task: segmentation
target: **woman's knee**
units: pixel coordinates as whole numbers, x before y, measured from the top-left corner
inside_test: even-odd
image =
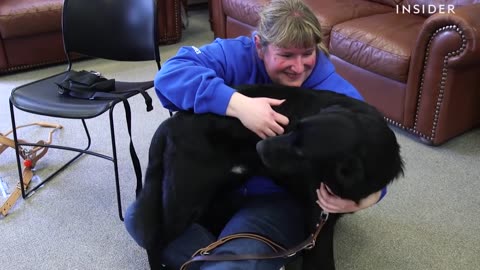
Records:
[[[269,197],[256,199],[249,203],[235,214],[225,227],[220,236],[221,237],[241,232],[250,232],[259,234],[267,237],[285,247],[290,247],[295,245],[302,241],[306,235],[305,230],[305,220],[302,208],[295,200],[287,196],[273,196]]]
[[[206,262],[201,265],[200,269],[205,270],[217,270],[221,269],[240,270],[253,270],[257,269],[268,270],[279,270],[288,260],[284,258],[276,258],[278,259],[260,260],[246,260],[230,261]],[[261,241],[253,239],[244,238],[242,239],[235,239],[222,245],[211,252],[212,255],[228,254],[229,255],[254,255],[271,254],[275,252],[270,246]]]

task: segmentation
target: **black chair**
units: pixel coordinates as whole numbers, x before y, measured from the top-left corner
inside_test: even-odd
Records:
[[[70,57],[72,53],[98,58],[121,61],[155,61],[158,69],[161,69],[159,47],[157,36],[157,0],[65,0],[62,17],[62,29],[65,53],[68,61],[67,71],[13,89],[9,100],[10,104],[11,120],[17,157],[17,163],[21,186],[22,196],[25,198],[64,169],[83,154],[87,154],[113,161],[119,216],[123,220],[113,118],[113,110],[116,104],[120,103],[124,104],[128,130],[130,137],[130,152],[134,166],[137,179],[137,196],[142,187],[142,180],[140,164],[133,147],[131,136],[130,109],[128,98],[140,93],[144,96],[147,103],[151,106],[151,99],[145,91],[153,87],[153,81],[139,82],[125,82],[115,81],[115,96],[106,98],[82,99],[59,95],[56,83],[60,83],[70,71],[73,71]],[[34,187],[29,188],[28,193],[23,183],[20,154],[26,155],[22,146],[34,147],[39,145],[27,143],[19,143],[17,137],[14,108],[34,114],[60,118],[77,119],[81,120],[88,142],[84,149],[57,145],[47,145],[51,148],[73,151],[78,153],[75,157]],[[98,116],[109,110],[110,129],[112,148],[112,156],[106,155],[88,150],[91,143],[90,135],[85,121]]]

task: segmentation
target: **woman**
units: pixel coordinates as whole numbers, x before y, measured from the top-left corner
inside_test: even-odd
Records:
[[[338,75],[328,57],[327,49],[322,43],[322,36],[319,22],[311,10],[301,0],[273,0],[261,13],[257,32],[253,33],[251,37],[240,37],[233,39],[217,39],[212,43],[199,48],[193,46],[181,48],[176,55],[166,62],[155,78],[155,87],[157,95],[164,106],[171,110],[192,110],[196,113],[214,113],[238,118],[244,126],[262,138],[282,134],[289,119],[274,111],[272,107],[280,105],[283,101],[269,98],[251,98],[236,92],[232,86],[244,84],[277,84],[317,89],[327,89],[359,99],[363,98],[352,85]],[[195,224],[177,239],[168,245],[160,255],[164,263],[172,269],[177,269],[198,249],[205,246],[221,237],[240,232],[252,232],[265,236],[289,249],[306,238],[301,207],[280,187],[271,180],[263,177],[250,178],[242,189],[227,195],[235,202],[233,214],[218,236],[199,224]],[[337,197],[323,183],[317,191],[318,197],[318,205],[325,211],[332,213],[354,212],[372,206],[382,198],[386,190],[373,193],[359,203]],[[192,266],[198,269],[248,269],[277,270],[287,262],[282,259],[268,260],[207,263]],[[246,254],[271,252],[269,247],[254,240],[243,239],[230,241],[216,249],[213,253]],[[144,242],[140,237],[141,233],[129,226],[128,218],[134,215],[135,207],[131,205],[126,216],[127,230],[142,247]]]

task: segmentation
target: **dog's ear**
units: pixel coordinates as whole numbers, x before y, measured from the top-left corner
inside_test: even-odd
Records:
[[[365,190],[369,190],[369,184],[366,178],[366,168],[365,168],[361,158],[354,155],[348,155],[343,157],[338,157],[329,161],[327,166],[325,166],[325,174],[322,179],[334,194],[340,197],[349,199],[358,202],[372,191],[365,193]]]
[[[347,154],[351,151],[358,142],[359,138],[359,128],[354,115],[353,118],[351,112],[340,113],[336,112],[334,113],[325,113],[319,114],[302,119],[298,124],[296,131],[298,134],[298,144],[300,145],[304,152],[305,157],[309,159],[322,159]]]
[[[353,155],[351,155],[340,160],[336,163],[335,170],[336,178],[339,184],[342,188],[347,190],[352,189],[355,185],[359,183],[363,183],[365,178],[365,172],[362,160],[360,158]]]

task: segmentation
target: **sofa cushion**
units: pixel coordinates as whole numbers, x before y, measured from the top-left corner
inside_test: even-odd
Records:
[[[383,4],[392,6],[401,5],[401,3],[404,1],[402,0],[372,0],[370,1],[381,3]]]
[[[228,1],[223,1],[223,6],[224,12],[226,16],[231,17],[237,20],[255,27],[257,26],[259,19],[259,13],[265,5],[272,1],[268,0],[230,0]]]
[[[443,0],[404,0],[402,4],[405,5],[433,5],[437,7],[438,7],[442,5],[453,5],[456,7],[464,6],[473,4],[480,3],[480,0],[447,0],[449,1]]]
[[[393,8],[390,6],[384,5],[366,0],[324,0],[320,1],[316,0],[304,0],[305,3],[313,10],[320,22],[325,40],[325,44],[328,44],[331,29],[336,24],[356,18],[377,14],[392,12]],[[222,2],[224,11],[226,16],[255,27],[258,23],[259,17],[258,13],[262,10],[262,8],[270,2],[270,0],[229,0]]]
[[[390,12],[393,10],[391,6],[384,5],[374,2],[366,0],[324,0],[320,1],[316,0],[304,0],[312,9],[315,13],[321,25],[325,44],[329,44],[329,42],[331,31],[334,25],[357,18]]]
[[[404,0],[402,3],[403,6],[407,7],[407,10],[412,13],[426,17],[428,17],[437,13],[451,13],[449,12],[455,13],[455,9],[464,6],[473,4],[480,3],[480,0],[451,0],[445,1],[447,0]],[[405,13],[402,8],[398,11]]]
[[[7,39],[30,35],[32,34],[52,32],[57,31],[61,31],[61,17],[63,2],[63,0],[3,0],[0,4],[0,34],[3,39]]]
[[[401,82],[406,82],[412,52],[415,45],[418,34],[425,19],[424,17],[407,14],[386,13],[352,20],[334,26],[331,33],[330,52],[334,55],[354,65],[395,80]]]

